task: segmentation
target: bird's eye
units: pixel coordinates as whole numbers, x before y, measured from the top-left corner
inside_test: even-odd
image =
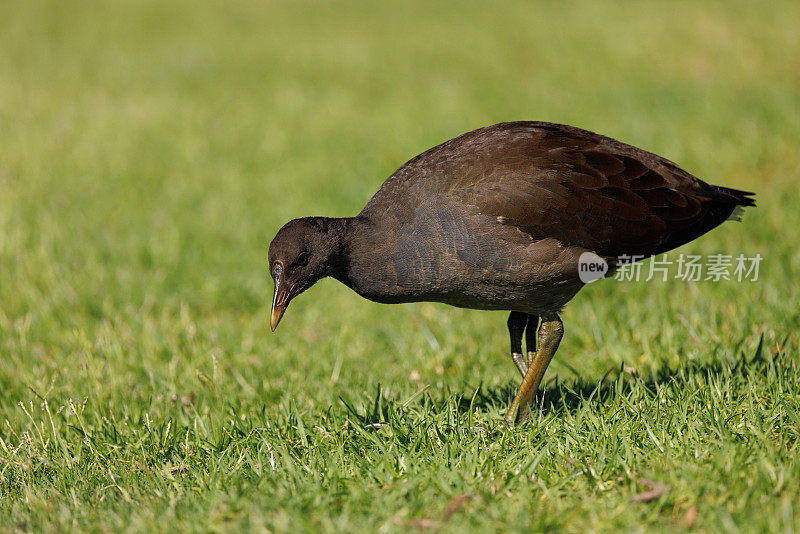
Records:
[[[277,279],[281,276],[282,272],[283,269],[281,264],[279,263],[275,263],[272,269],[272,273],[273,277]]]
[[[308,254],[304,253],[302,254],[301,254],[297,261],[297,265],[300,266],[304,266],[308,264]]]

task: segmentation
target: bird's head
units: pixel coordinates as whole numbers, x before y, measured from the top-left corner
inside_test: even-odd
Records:
[[[335,222],[339,219],[316,217],[308,217],[292,220],[283,226],[269,245],[268,257],[270,273],[274,281],[275,290],[272,304],[270,321],[271,331],[275,330],[286,308],[292,299],[310,287],[319,280],[333,273],[337,266],[341,250],[341,227]]]

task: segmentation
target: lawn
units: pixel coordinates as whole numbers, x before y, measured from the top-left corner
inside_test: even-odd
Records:
[[[127,1],[95,2],[4,1],[0,7],[0,531],[84,531],[537,531],[666,530],[791,532],[800,529],[800,289],[800,213],[796,203],[800,172],[800,5],[796,2],[653,2],[373,3]],[[520,379],[507,356],[506,314],[465,310],[429,303],[389,306],[368,302],[329,279],[295,300],[274,335],[267,324],[272,285],[266,270],[266,246],[284,221],[304,215],[353,216],[394,169],[424,149],[478,126],[519,119],[549,120],[588,128],[664,155],[709,182],[757,192],[758,207],[674,253],[762,256],[758,281],[602,281],[585,288],[563,312],[566,335],[546,378],[544,401],[528,426],[503,432],[499,421]]]

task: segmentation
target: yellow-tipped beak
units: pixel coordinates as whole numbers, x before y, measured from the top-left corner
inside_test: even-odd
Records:
[[[271,316],[270,321],[271,331],[275,331],[286,309],[287,305],[282,305],[276,306],[274,303],[271,310]]]
[[[272,304],[270,322],[271,330],[274,332],[278,325],[289,303],[290,299],[289,291],[285,284],[282,284],[282,277],[276,277],[275,284],[275,290]]]

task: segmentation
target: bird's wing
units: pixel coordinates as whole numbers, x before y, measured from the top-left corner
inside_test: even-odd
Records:
[[[694,239],[727,219],[737,205],[753,205],[746,193],[710,185],[696,178],[662,157],[600,135],[573,127],[541,122],[502,123],[471,132],[425,152],[402,167],[383,185],[389,189],[404,188],[407,194],[422,196],[441,195],[472,207],[482,214],[493,217],[497,223],[514,227],[534,239],[556,238],[565,246],[584,247],[610,259],[623,255],[647,256],[669,250]]]

